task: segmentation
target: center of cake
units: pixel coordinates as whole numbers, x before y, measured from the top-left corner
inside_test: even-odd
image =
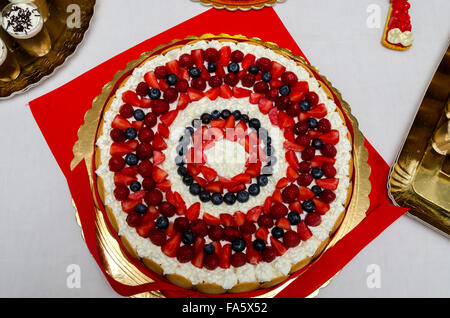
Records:
[[[205,151],[208,166],[215,170],[218,174],[224,177],[231,178],[245,170],[246,154],[245,149],[238,143],[224,139],[215,143],[215,146]]]

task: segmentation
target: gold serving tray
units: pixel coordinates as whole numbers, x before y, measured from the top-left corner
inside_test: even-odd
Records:
[[[103,267],[109,275],[121,283],[133,286],[154,282],[151,278],[146,276],[130,262],[109,228],[101,210],[102,202],[98,201],[94,191],[94,186],[96,178],[93,168],[94,145],[99,124],[102,117],[105,105],[112,94],[116,83],[125,75],[149,58],[194,41],[205,40],[243,41],[269,48],[304,65],[315,72],[319,73],[317,69],[312,66],[304,59],[295,55],[289,50],[280,48],[274,43],[268,43],[256,38],[250,38],[240,35],[233,36],[225,34],[214,35],[209,33],[202,36],[190,36],[182,40],[173,40],[169,44],[157,46],[152,52],[143,53],[139,59],[129,63],[124,70],[117,72],[112,81],[105,85],[101,94],[94,99],[91,109],[86,112],[84,123],[78,131],[78,139],[73,148],[74,157],[71,163],[72,170],[84,159],[87,168],[96,206],[96,221],[97,245]],[[359,224],[366,216],[366,212],[370,205],[369,195],[371,191],[371,185],[369,178],[371,170],[368,161],[368,151],[364,144],[364,137],[360,131],[356,118],[352,116],[349,104],[342,100],[340,92],[331,86],[331,84],[325,77],[321,76],[324,82],[330,87],[341,103],[343,110],[352,123],[354,134],[354,149],[353,153],[354,171],[354,183],[352,197],[343,220],[340,226],[324,250],[327,250]],[[269,292],[258,297],[263,298],[274,297],[293,281],[291,279]],[[160,291],[139,294],[134,297],[150,298],[164,297]],[[310,296],[317,296],[319,289]],[[323,287],[328,285],[329,281]]]
[[[258,10],[267,7],[275,5],[277,3],[281,3],[287,0],[191,0],[195,2],[200,2],[207,6],[211,6],[218,9],[226,9],[230,11],[234,11],[239,10],[244,11],[248,11],[253,9]]]
[[[450,238],[450,156],[441,156],[433,149],[431,140],[437,128],[441,126],[446,119],[445,110],[448,106],[450,95],[450,46],[431,82],[398,158],[391,170],[391,176],[388,185],[391,198],[397,204],[410,209],[410,215]]]
[[[18,78],[10,82],[0,82],[0,100],[9,98],[17,94],[22,93],[38,85],[42,80],[47,78],[53,74],[55,70],[63,64],[69,56],[74,53],[78,45],[82,42],[85,33],[89,27],[90,21],[94,13],[94,7],[97,0],[73,0],[69,3],[79,5],[80,9],[80,28],[68,28],[66,21],[68,15],[57,9],[55,5],[59,0],[47,0],[50,12],[50,16],[45,24],[52,40],[52,49],[46,56],[38,58],[32,57],[16,44],[13,39],[9,38],[8,44],[13,46],[11,52],[17,59],[21,67],[21,73]],[[10,37],[4,32],[5,36]]]

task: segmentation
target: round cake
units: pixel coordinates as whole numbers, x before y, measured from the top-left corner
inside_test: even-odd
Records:
[[[211,40],[196,40],[180,46],[175,46],[146,60],[122,81],[104,109],[96,140],[95,159],[98,192],[111,223],[129,252],[152,270],[178,286],[212,294],[245,292],[275,286],[309,263],[322,252],[342,221],[352,193],[353,158],[351,137],[342,114],[327,86],[316,78],[307,66],[278,51],[251,41]]]

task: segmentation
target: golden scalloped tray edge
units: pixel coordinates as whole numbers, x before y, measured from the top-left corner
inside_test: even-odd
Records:
[[[235,1],[213,0],[191,0],[194,2],[199,2],[206,6],[213,7],[217,9],[226,9],[230,11],[235,11],[239,10],[244,11],[254,10],[258,10],[262,9],[266,7],[271,7],[278,3],[282,3],[288,0],[255,0],[239,1],[233,0]]]
[[[48,0],[51,15],[46,25],[51,35],[53,34],[60,33],[56,41],[52,37],[52,49],[47,56],[39,58],[32,58],[19,50],[19,62],[22,68],[21,73],[17,79],[8,83],[0,82],[0,101],[9,99],[19,94],[24,93],[37,86],[50,77],[66,63],[68,59],[72,57],[80,46],[83,41],[88,30],[95,10],[96,0],[73,0],[73,4],[79,4],[81,9],[81,27],[72,29],[65,28],[63,32],[60,31],[61,23],[57,21],[61,16],[51,3],[58,0]]]
[[[116,82],[125,74],[156,53],[174,46],[178,43],[189,41],[208,40],[216,40],[245,41],[267,47],[287,57],[302,63],[321,76],[326,85],[328,85],[339,100],[345,113],[351,122],[354,130],[354,150],[353,154],[354,168],[354,184],[352,197],[347,209],[346,215],[339,228],[328,244],[324,251],[331,247],[360,223],[366,216],[366,212],[370,205],[369,195],[371,191],[371,184],[369,178],[371,169],[368,163],[368,151],[364,144],[364,137],[360,131],[357,120],[351,113],[350,105],[343,100],[340,92],[332,86],[329,80],[320,74],[318,70],[307,62],[304,58],[294,55],[290,50],[279,48],[277,44],[270,42],[264,42],[258,38],[249,38],[243,35],[213,34],[205,34],[201,36],[189,36],[184,39],[175,39],[165,45],[159,45],[152,51],[143,53],[139,59],[129,62],[125,69],[116,73],[112,81],[104,86],[101,93],[93,100],[92,107],[85,113],[84,122],[78,132],[78,139],[73,148],[74,157],[71,163],[72,170],[84,159],[87,168],[92,190],[94,189],[95,175],[93,175],[93,165],[94,145],[98,127],[105,104],[111,94]],[[105,271],[119,282],[134,286],[154,281],[145,275],[130,263],[111,232],[99,207],[102,202],[97,202],[96,196],[93,192],[96,208],[96,218],[97,244]],[[257,298],[269,298],[275,296],[294,280],[288,280],[269,292]],[[149,298],[164,297],[159,291],[138,294],[134,296]],[[320,288],[310,296],[315,297]],[[328,282],[323,287],[328,286]]]
[[[388,192],[390,197],[396,205],[410,208],[408,215],[450,239],[450,156],[442,156],[433,150],[431,143],[432,137],[437,127],[446,120],[445,108],[450,101],[450,46],[446,52],[433,78],[421,104],[395,163],[391,168],[390,178],[388,184]]]

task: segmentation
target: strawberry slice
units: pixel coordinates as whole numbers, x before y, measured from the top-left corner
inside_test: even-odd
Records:
[[[302,241],[306,241],[313,236],[312,235],[312,234],[305,222],[302,220],[297,226],[297,233],[299,234]]]
[[[339,184],[339,179],[335,178],[331,179],[324,179],[316,180],[316,184],[325,189],[332,190],[332,191],[336,190]]]
[[[269,111],[268,116],[272,125],[277,126],[278,126],[278,111],[277,107],[274,107]]]
[[[299,200],[301,201],[310,200],[314,198],[315,196],[314,192],[307,188],[303,186],[300,186],[299,192]]]
[[[127,213],[131,213],[131,212],[135,211],[136,206],[142,202],[142,200],[126,200],[121,203],[122,207],[122,210]]]
[[[187,169],[190,175],[194,177],[200,174],[200,172],[201,172],[199,168],[198,168],[193,164],[189,164],[191,163],[187,164]]]
[[[222,47],[219,52],[220,54],[220,58],[218,64],[225,67],[229,65],[231,58],[231,48],[228,46],[224,46],[226,47]]]
[[[230,259],[232,251],[231,244],[227,244],[222,247],[221,252],[219,256],[219,266],[224,269],[226,269],[230,267]]]
[[[209,90],[204,94],[212,101],[216,100],[219,96],[220,92],[220,88],[213,88]]]
[[[258,105],[259,109],[262,114],[268,114],[269,112],[273,107],[273,101],[269,100],[265,98],[261,98],[259,101]]]
[[[116,115],[111,125],[112,128],[116,128],[120,129],[125,130],[132,127],[131,123],[126,119],[120,115]]]
[[[292,102],[300,102],[304,100],[305,98],[305,92],[301,91],[292,91],[289,97]]]
[[[207,71],[207,68],[203,65],[201,69],[201,78],[207,81],[211,78],[211,74]]]
[[[308,136],[309,136],[311,140],[317,138],[321,137],[322,134],[319,131],[315,130],[309,130],[308,132]]]
[[[141,105],[141,101],[138,96],[136,92],[129,90],[122,94],[122,99],[125,104],[128,104],[136,107],[140,107]]]
[[[271,245],[272,246],[277,250],[277,255],[280,256],[284,255],[286,253],[287,249],[281,242],[273,237],[270,237]]]
[[[292,89],[292,91],[298,91],[307,93],[309,90],[309,86],[308,82],[304,81],[299,81]]]
[[[152,145],[154,149],[159,151],[167,149],[167,145],[165,141],[163,139],[159,133],[155,133],[154,138],[152,142]]]
[[[237,193],[246,189],[246,186],[243,184],[239,184],[229,189],[229,192],[236,193]]]
[[[289,179],[285,177],[283,178],[281,178],[278,182],[276,186],[277,189],[283,189],[289,185],[291,183]]]
[[[165,161],[165,157],[164,153],[163,153],[159,151],[154,151],[153,154],[153,164],[155,165],[159,165]]]
[[[225,125],[226,121],[223,119],[216,119],[211,122],[211,127],[218,128],[222,129]]]
[[[119,185],[123,185],[127,186],[131,184],[132,182],[137,181],[137,177],[134,177],[119,173],[115,173],[114,176],[114,183],[117,187]]]
[[[195,63],[196,66],[201,69],[204,65],[203,54],[202,55],[203,51],[202,49],[191,50],[191,55],[193,56]]]
[[[180,71],[179,64],[178,60],[174,60],[167,63],[166,64],[167,69],[168,67],[169,72],[173,74],[178,75]]]
[[[301,214],[303,212],[302,207],[300,203],[301,202],[295,201],[289,204],[289,210],[291,211],[295,211]]]
[[[198,176],[193,176],[194,181],[198,183],[202,188],[206,188],[207,184],[207,181],[204,179]]]
[[[261,227],[256,231],[255,236],[256,238],[264,240],[267,244],[268,240],[269,230],[267,228]]]
[[[295,142],[295,138],[296,138],[294,133],[292,129],[285,129],[283,134],[285,139],[292,142]]]
[[[202,99],[205,95],[206,94],[201,91],[196,89],[190,88],[189,87],[187,92],[189,97],[191,101],[198,101]]]
[[[178,192],[175,192],[174,194],[176,203],[174,204],[177,208],[177,214],[179,215],[183,215],[186,213],[187,209],[186,204],[184,200]]]
[[[227,129],[230,129],[235,127],[235,118],[234,116],[230,116],[226,121],[225,123],[225,127],[223,128]]]
[[[212,193],[219,193],[223,194],[224,191],[223,188],[222,184],[219,182],[214,182],[209,184],[204,188],[208,191]]]
[[[180,68],[180,70],[178,74],[179,77],[187,81],[190,81],[191,77],[190,79],[189,71],[185,68]]]
[[[171,111],[170,111],[166,114],[161,116],[160,119],[165,126],[170,127],[171,125],[174,121],[178,115],[178,110],[173,110]]]
[[[158,126],[158,132],[160,136],[166,139],[168,139],[170,135],[170,131],[168,127],[162,123],[159,123]]]
[[[217,173],[214,169],[204,166],[203,165],[200,169],[203,175],[206,179],[209,182],[213,182],[217,177]]]
[[[228,85],[224,84],[220,87],[220,96],[221,98],[228,99],[232,98],[233,94],[231,89]]]
[[[226,226],[233,226],[234,224],[234,219],[232,215],[224,213],[223,213],[221,214],[220,215],[220,219],[223,225],[224,224]]]
[[[339,131],[337,130],[333,130],[329,132],[329,133],[321,135],[321,137],[320,137],[324,143],[329,143],[333,145],[339,144],[338,143],[340,138]]]
[[[270,212],[270,208],[272,205],[272,197],[270,196],[266,198],[263,209],[264,213],[264,214],[268,214]]]
[[[133,152],[133,148],[132,150],[128,145],[121,143],[116,143],[116,142],[112,144],[110,149],[110,153],[112,156],[117,155],[122,156],[130,153]]]
[[[200,208],[201,206],[199,202],[196,202],[187,209],[186,213],[186,217],[191,221],[198,219],[200,212]]]
[[[251,95],[252,91],[247,89],[236,87],[234,87],[232,91],[234,97],[237,98],[242,98],[249,97]]]
[[[318,155],[316,155],[314,159],[311,162],[312,169],[313,168],[318,168],[322,167],[326,163],[334,165],[336,163],[336,159],[334,158],[330,158]]]
[[[286,160],[291,167],[298,171],[300,168],[300,166],[298,158],[294,151],[288,151],[285,156]]]
[[[129,200],[138,201],[142,201],[144,198],[146,194],[146,191],[142,190],[140,191],[139,191],[135,193],[130,194],[128,198]]]
[[[288,231],[291,230],[291,226],[289,220],[286,218],[281,218],[277,220],[276,225],[276,226]]]
[[[253,163],[249,164],[245,172],[247,174],[254,178],[256,178],[260,175],[262,166],[262,164],[259,160],[257,163]]]
[[[137,131],[138,131],[143,127],[144,123],[144,121],[133,121],[131,124],[133,128]]]
[[[315,204],[315,212],[321,215],[325,215],[330,209],[330,205],[326,203],[325,203],[320,200],[316,198],[312,200]]]
[[[235,134],[236,134],[238,138],[243,138],[246,134],[246,130],[247,132],[248,128],[244,121],[241,120],[236,126],[235,129]]]
[[[153,221],[144,222],[142,221],[140,225],[137,228],[136,226],[136,231],[140,236],[144,238],[148,238],[149,236],[150,231],[155,227],[155,222]]]
[[[288,179],[292,182],[294,182],[298,179],[299,175],[295,169],[290,166],[287,169],[286,175]]]
[[[180,94],[177,106],[177,110],[183,110],[187,107],[190,102],[189,96],[187,94],[183,93],[181,94]]]
[[[295,152],[302,152],[305,148],[305,147],[291,142],[289,141],[285,141],[284,144],[284,148],[288,150],[291,150]]]
[[[324,104],[320,104],[315,107],[311,109],[308,113],[309,116],[311,117],[318,118],[322,118],[326,116],[328,112],[325,105]]]
[[[281,191],[278,189],[276,190],[275,190],[272,196],[272,201],[275,203],[281,203],[283,202],[282,197]]]
[[[237,182],[241,184],[249,184],[253,181],[252,180],[251,176],[246,173],[242,173],[233,177],[232,180],[233,181]]]
[[[246,72],[250,67],[250,66],[254,65],[256,58],[253,54],[247,54],[244,58],[242,62],[242,67]]]
[[[135,166],[127,167],[123,169],[122,169],[121,173],[128,176],[135,177],[137,176],[138,172],[138,167],[136,164]]]
[[[218,218],[208,213],[204,213],[203,215],[203,219],[207,224],[212,226],[216,226],[221,224],[221,220]]]
[[[149,72],[144,75],[144,79],[145,81],[150,87],[160,89],[160,87],[157,79],[153,71]]]
[[[274,78],[270,81],[270,85],[272,89],[277,89],[281,87],[284,83],[280,80]]]
[[[257,222],[259,218],[263,211],[263,207],[261,206],[257,206],[248,211],[246,217],[249,222]]]
[[[129,140],[124,144],[134,151],[136,151],[137,148],[139,144],[139,141],[135,140]]]
[[[278,121],[280,128],[284,129],[286,128],[290,128],[294,127],[295,123],[294,119],[288,115],[284,111],[280,111],[278,115]]]
[[[280,77],[285,73],[286,69],[286,67],[285,67],[279,63],[274,61],[272,61],[272,69],[271,74],[272,72],[272,77],[276,79]]]
[[[217,65],[216,75],[220,77],[220,78],[224,78],[226,75],[225,71],[223,66],[219,65]]]
[[[215,252],[214,252],[217,257],[220,257],[220,255],[222,251],[222,246],[220,242],[216,241],[212,242],[211,244],[214,246]]]
[[[246,216],[243,212],[239,211],[238,211],[233,214],[234,222],[236,225],[237,226],[241,226],[245,223],[246,217]]]
[[[229,190],[229,189],[234,187],[238,185],[239,184],[235,181],[230,180],[226,178],[219,176],[219,181],[223,186],[225,188]]]
[[[165,245],[163,245],[161,249],[164,254],[170,257],[175,257],[176,255],[176,253],[180,246],[181,242],[181,233],[177,233],[177,234],[168,240]]]
[[[251,93],[250,98],[249,100],[251,104],[256,105],[258,105],[260,100],[265,96],[263,94],[255,93]]]
[[[163,192],[166,192],[171,190],[171,184],[170,180],[166,180],[162,182],[157,184],[156,187]]]
[[[204,250],[205,242],[204,238],[197,238],[197,239],[194,245],[195,252],[195,256],[191,263],[195,266],[199,268],[202,268],[203,266],[204,254]]]
[[[247,257],[247,262],[253,265],[256,265],[262,261],[262,257],[261,253],[255,250],[252,245],[251,242],[247,243],[246,253]]]
[[[162,169],[156,166],[153,166],[152,172],[152,176],[153,180],[157,183],[162,183],[168,177],[168,173]]]

